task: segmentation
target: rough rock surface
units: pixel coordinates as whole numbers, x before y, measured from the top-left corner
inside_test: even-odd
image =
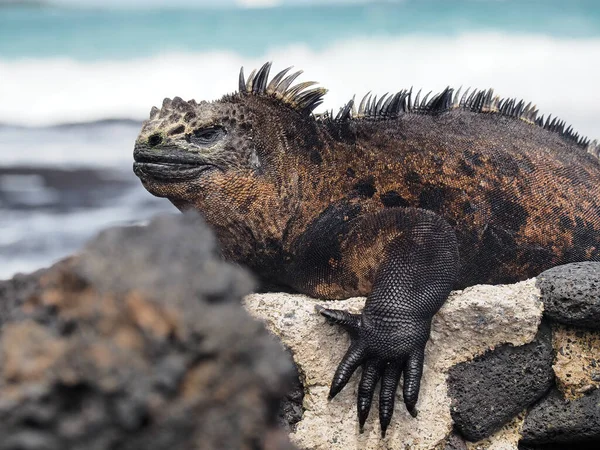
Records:
[[[498,431],[492,435],[480,441],[474,443],[470,441],[466,443],[467,450],[516,450],[521,437],[521,431],[523,424],[525,415],[525,411],[523,411],[515,417]]]
[[[532,447],[554,445],[558,448],[578,448],[595,443],[596,447],[600,442],[600,390],[595,390],[580,399],[570,401],[565,399],[558,389],[554,389],[550,394],[531,408],[526,417],[522,433],[522,445]]]
[[[475,442],[491,435],[528,406],[543,396],[553,386],[554,376],[552,368],[553,355],[551,327],[543,323],[534,342],[518,347],[504,345],[477,358],[472,361],[459,364],[450,369],[448,381],[450,398],[452,398],[452,417],[456,427],[467,440]]]
[[[515,448],[518,450],[598,450],[599,446],[597,441],[589,441],[587,442],[579,442],[565,445],[564,443],[552,444],[538,445],[534,446],[530,445],[525,445],[521,443]]]
[[[552,319],[564,324],[600,330],[600,262],[581,262],[563,265],[547,270],[538,276],[537,283],[540,289],[545,307],[545,314]]]
[[[245,272],[217,260],[213,236],[196,217],[177,216],[157,219],[147,227],[111,229],[92,241],[80,255],[62,262],[45,271],[0,283],[0,450],[124,449],[201,449],[245,448],[285,449],[291,446],[285,433],[276,427],[279,399],[285,394],[292,363],[261,323],[251,319],[239,302],[253,284]]]
[[[291,385],[281,403],[278,415],[278,424],[285,429],[288,433],[295,430],[295,424],[301,420],[303,412],[302,406],[304,397],[304,388],[300,380],[300,376],[294,363],[292,381]],[[286,348],[290,361],[293,361],[293,355]]]
[[[301,448],[320,449],[392,449],[403,448],[430,450],[439,445],[443,448],[452,429],[452,423],[446,379],[448,369],[454,364],[469,360],[491,348],[506,343],[521,345],[531,342],[536,335],[543,309],[534,280],[507,286],[476,286],[453,294],[434,319],[431,338],[427,346],[424,374],[418,406],[419,416],[414,420],[406,411],[403,402],[398,399],[393,419],[385,439],[381,440],[376,406],[372,410],[363,434],[359,433],[356,415],[356,395],[359,376],[355,375],[344,390],[329,402],[327,395],[332,376],[349,343],[349,337],[337,327],[327,325],[325,321],[313,308],[317,305],[360,312],[365,299],[357,298],[341,301],[319,301],[300,295],[277,293],[251,295],[246,297],[245,304],[250,313],[265,322],[268,328],[278,335],[294,355],[305,390],[303,416],[291,434],[292,441]]]
[[[553,328],[553,343],[555,350],[555,358],[553,367],[556,377],[557,385],[567,399],[576,399],[595,389],[600,389],[600,331],[586,330],[555,324]]]
[[[455,433],[451,433],[446,439],[446,441],[443,445],[438,447],[441,450],[467,450],[467,445],[463,438]]]

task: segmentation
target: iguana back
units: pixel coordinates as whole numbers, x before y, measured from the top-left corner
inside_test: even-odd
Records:
[[[586,150],[596,147],[568,133],[562,134],[508,115],[457,108],[449,111],[425,110],[418,114],[405,114],[393,119],[355,119],[348,123],[334,122],[322,125],[331,136],[329,150],[341,177],[345,167],[350,168],[350,182],[364,198],[362,203],[370,210],[411,206],[430,210],[442,216],[456,230],[461,258],[461,269],[458,283],[461,287],[482,283],[508,283],[534,276],[547,268],[568,262],[600,259],[600,160]]]

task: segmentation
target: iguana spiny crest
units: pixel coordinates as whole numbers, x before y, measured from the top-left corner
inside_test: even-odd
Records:
[[[385,120],[396,118],[402,114],[434,114],[458,108],[474,112],[493,113],[516,118],[559,134],[566,139],[573,141],[597,156],[600,151],[600,144],[576,133],[571,126],[567,127],[564,121],[550,115],[546,117],[540,115],[536,106],[514,98],[501,98],[491,89],[480,90],[467,88],[464,92],[448,87],[443,92],[432,95],[431,91],[421,98],[421,91],[413,95],[412,88],[402,90],[393,95],[385,94],[379,98],[371,93],[364,95],[357,110],[355,100],[351,99],[335,114],[331,111],[316,115],[316,120],[341,122],[354,119]],[[306,89],[317,83],[312,81],[292,85],[303,72],[299,71],[287,75],[292,67],[283,70],[269,80],[271,65],[270,61],[257,70],[253,70],[246,81],[242,67],[240,71],[238,93],[224,96],[219,102],[198,102],[194,100],[185,101],[178,97],[163,100],[162,108],[153,107],[140,137],[146,136],[154,144],[166,141],[170,137],[188,136],[193,140],[195,134],[202,135],[204,129],[208,128],[198,113],[208,107],[218,109],[218,104],[222,103],[241,104],[245,97],[251,96],[276,99],[282,105],[297,111],[304,115],[310,115],[322,103],[327,90],[323,88]],[[235,124],[236,119],[228,116],[236,114],[236,108],[222,110],[223,120]],[[204,135],[213,136],[211,132],[207,130]]]

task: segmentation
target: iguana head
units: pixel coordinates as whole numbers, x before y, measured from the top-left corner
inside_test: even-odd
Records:
[[[153,108],[136,141],[134,153],[134,171],[148,191],[157,196],[166,197],[181,209],[192,207],[201,211],[213,224],[231,227],[236,215],[240,222],[248,223],[261,210],[266,214],[275,215],[285,204],[289,204],[293,195],[295,177],[286,173],[294,168],[294,159],[306,158],[300,149],[314,147],[318,142],[318,127],[311,113],[322,101],[325,90],[321,88],[306,90],[313,82],[291,85],[301,72],[286,76],[289,68],[269,80],[270,63],[266,63],[258,72],[254,71],[246,81],[241,70],[238,92],[213,102],[185,101],[178,97],[165,99],[161,109]]]

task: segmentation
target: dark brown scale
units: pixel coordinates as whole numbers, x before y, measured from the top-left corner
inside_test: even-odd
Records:
[[[480,283],[508,283],[531,277],[554,265],[591,258],[598,259],[598,252],[593,249],[599,243],[600,221],[600,167],[598,160],[573,143],[566,141],[558,135],[515,119],[506,119],[499,115],[456,110],[434,115],[405,115],[394,121],[355,120],[350,123],[356,135],[369,137],[349,148],[344,142],[332,138],[326,147],[334,167],[356,166],[358,160],[363,168],[379,167],[383,161],[386,171],[359,171],[357,175],[362,180],[374,177],[374,184],[358,182],[352,187],[362,193],[383,192],[380,208],[393,204],[423,208],[439,214],[453,226],[458,236],[462,267],[458,287]],[[326,186],[327,190],[343,197],[348,174],[340,169],[338,187]],[[396,136],[395,129],[402,129],[402,137]]]

